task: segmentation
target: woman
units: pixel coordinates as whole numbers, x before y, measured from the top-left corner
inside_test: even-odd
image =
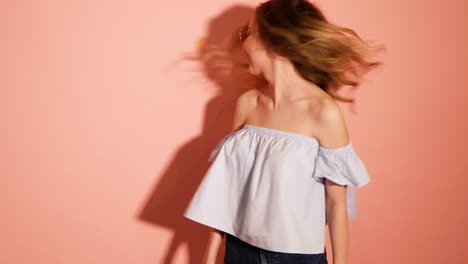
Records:
[[[208,245],[204,257],[204,263],[214,263],[224,234],[226,237],[226,253],[224,257],[224,264],[286,263],[291,264],[301,263],[320,264],[327,263],[325,243],[325,228],[328,223],[335,264],[346,264],[348,256],[348,220],[355,218],[354,192],[352,187],[361,187],[370,182],[366,168],[354,150],[340,109],[334,99],[350,102],[354,100],[338,96],[335,92],[342,85],[358,86],[358,81],[351,79],[350,73],[358,77],[381,63],[365,61],[365,56],[370,50],[354,31],[329,23],[317,7],[306,0],[271,0],[258,5],[246,26],[241,28],[239,34],[243,46],[249,58],[249,70],[251,74],[265,78],[268,84],[262,89],[248,91],[241,95],[237,103],[232,132],[225,137],[212,152],[209,161],[213,162],[184,214],[187,218],[212,227]]]

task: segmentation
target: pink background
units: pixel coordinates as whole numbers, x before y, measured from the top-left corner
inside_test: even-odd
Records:
[[[0,263],[18,264],[149,263],[198,263],[204,248],[208,229],[183,217],[182,213],[209,165],[207,158],[210,151],[230,127],[232,103],[244,87],[238,80],[234,85],[212,81],[197,61],[181,59],[187,54],[195,53],[202,37],[218,44],[224,34],[246,20],[256,1],[128,1],[61,1],[44,0],[40,1],[1,1],[0,6],[0,40],[1,134],[1,174]],[[466,13],[467,1],[385,0],[325,1],[316,1],[332,21],[355,30],[365,39],[372,39],[387,45],[387,52],[380,57],[386,65],[368,74],[355,96],[358,102],[353,106],[342,104],[352,138],[370,173],[373,182],[358,191],[358,219],[350,222],[350,263],[409,264],[466,263],[467,211],[467,146],[466,103],[468,98]],[[328,257],[331,262],[331,246],[327,237]],[[220,264],[225,245],[220,250]]]

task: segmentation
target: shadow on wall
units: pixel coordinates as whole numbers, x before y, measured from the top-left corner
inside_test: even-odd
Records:
[[[208,102],[202,134],[182,146],[173,159],[150,194],[148,199],[139,213],[138,218],[143,221],[157,226],[172,230],[174,235],[166,253],[163,263],[172,263],[176,251],[184,243],[188,243],[190,263],[197,264],[202,262],[202,258],[207,244],[209,227],[195,222],[184,217],[183,214],[194,193],[204,176],[209,166],[208,157],[211,151],[222,137],[231,131],[236,99],[244,92],[266,84],[266,80],[250,75],[248,68],[248,59],[238,37],[238,28],[247,23],[250,16],[254,11],[253,7],[239,6],[233,6],[211,20],[208,25],[207,35],[198,41],[198,49],[194,55],[183,56],[182,60],[195,60],[199,62],[203,73],[209,80],[213,82],[218,90],[216,96]],[[218,263],[222,263],[225,247],[224,240],[218,254]]]

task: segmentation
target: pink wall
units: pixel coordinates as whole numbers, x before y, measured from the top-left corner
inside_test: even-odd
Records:
[[[2,1],[0,5],[1,55],[0,63],[1,111],[1,174],[0,263],[18,264],[149,263],[199,263],[208,229],[182,217],[182,212],[209,165],[206,157],[223,133],[229,130],[232,103],[242,87],[212,81],[196,61],[180,60],[184,55],[194,53],[201,37],[205,36],[213,43],[219,43],[222,35],[247,18],[249,10],[257,1],[104,1]],[[466,1],[335,1],[317,1],[334,22],[353,28],[366,39],[374,39],[387,46],[384,67],[369,74],[356,95],[355,115],[349,105],[343,105],[351,135],[374,181],[358,192],[358,219],[350,223],[350,263],[408,264],[465,263],[468,215],[466,211],[467,126],[462,117],[468,110],[462,105],[468,100],[467,73]]]

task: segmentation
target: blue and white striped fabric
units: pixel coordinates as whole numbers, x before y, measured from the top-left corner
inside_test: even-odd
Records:
[[[370,182],[366,167],[356,153],[351,142],[344,147],[332,149],[323,148],[315,138],[299,134],[247,124],[239,130],[232,132],[223,138],[211,153],[208,159],[212,163],[184,213],[184,216],[192,220],[228,233],[252,245],[268,250],[287,253],[299,253],[308,254],[323,253],[325,249],[325,230],[327,222],[325,211],[325,178],[338,184],[347,186],[347,208],[349,220],[356,219],[355,187],[362,187]]]

